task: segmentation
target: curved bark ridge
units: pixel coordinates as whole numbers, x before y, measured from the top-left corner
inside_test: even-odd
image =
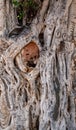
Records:
[[[0,130],[75,130],[76,128],[76,90],[76,47],[76,37],[75,39],[76,28],[75,17],[76,19],[75,8],[76,4],[75,0],[70,0],[72,1],[67,0],[67,4],[65,0],[57,1],[44,0],[40,11],[38,17],[34,18],[31,24],[31,29],[24,29],[19,35],[14,38],[8,39],[1,38],[0,45]]]

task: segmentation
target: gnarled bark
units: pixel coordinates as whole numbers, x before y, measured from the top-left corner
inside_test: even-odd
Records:
[[[11,5],[11,10],[13,13],[9,15],[9,16],[8,27],[6,23],[8,18],[0,20],[2,31],[1,29],[1,33],[4,34],[4,29],[3,22],[6,26],[6,35],[3,35],[0,40],[0,130],[76,130],[76,11],[75,13],[76,1],[74,0],[60,0],[56,1],[44,0],[41,4],[40,11],[38,11],[37,16],[33,20],[31,24],[28,28],[25,25],[24,29],[20,30],[20,34],[13,37],[10,37],[13,35],[11,31],[12,27],[16,25],[15,18],[14,12],[12,2]],[[4,18],[3,10],[7,10],[8,14],[9,14],[8,8],[6,5],[8,1],[6,0],[6,2],[3,9],[0,12]],[[12,15],[13,20],[14,24],[10,22],[12,20],[10,15]],[[12,34],[8,37],[9,32]],[[3,5],[3,0],[1,2]],[[10,6],[10,1],[9,4]]]

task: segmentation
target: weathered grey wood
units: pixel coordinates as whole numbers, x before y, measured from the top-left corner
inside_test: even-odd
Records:
[[[0,37],[1,35],[0,42],[0,130],[76,130],[76,0],[44,0],[40,9],[38,12],[37,17],[34,18],[31,24],[31,28],[25,28],[19,35],[12,38],[7,37],[13,28],[15,28],[17,21],[16,12],[14,12],[14,8],[10,1],[6,0],[7,1],[0,0],[0,16],[3,18],[0,18]],[[11,3],[11,14],[9,11],[9,7]],[[41,40],[39,38],[39,34],[43,35]],[[5,11],[7,12],[6,19],[5,18]],[[40,41],[43,41],[43,46]],[[26,23],[26,21],[23,22]]]

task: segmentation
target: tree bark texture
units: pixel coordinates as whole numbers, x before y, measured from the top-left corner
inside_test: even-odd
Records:
[[[10,0],[0,0],[0,130],[76,130],[76,0],[45,0],[41,2],[41,5],[37,14],[33,19],[30,26],[28,27],[25,26],[23,30],[17,35],[13,31],[19,31],[17,27],[17,22],[16,11],[12,4]]]

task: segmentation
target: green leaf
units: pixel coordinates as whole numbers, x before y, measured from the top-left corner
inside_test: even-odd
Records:
[[[15,7],[19,7],[20,4],[21,3],[16,0],[13,0],[12,2]]]

